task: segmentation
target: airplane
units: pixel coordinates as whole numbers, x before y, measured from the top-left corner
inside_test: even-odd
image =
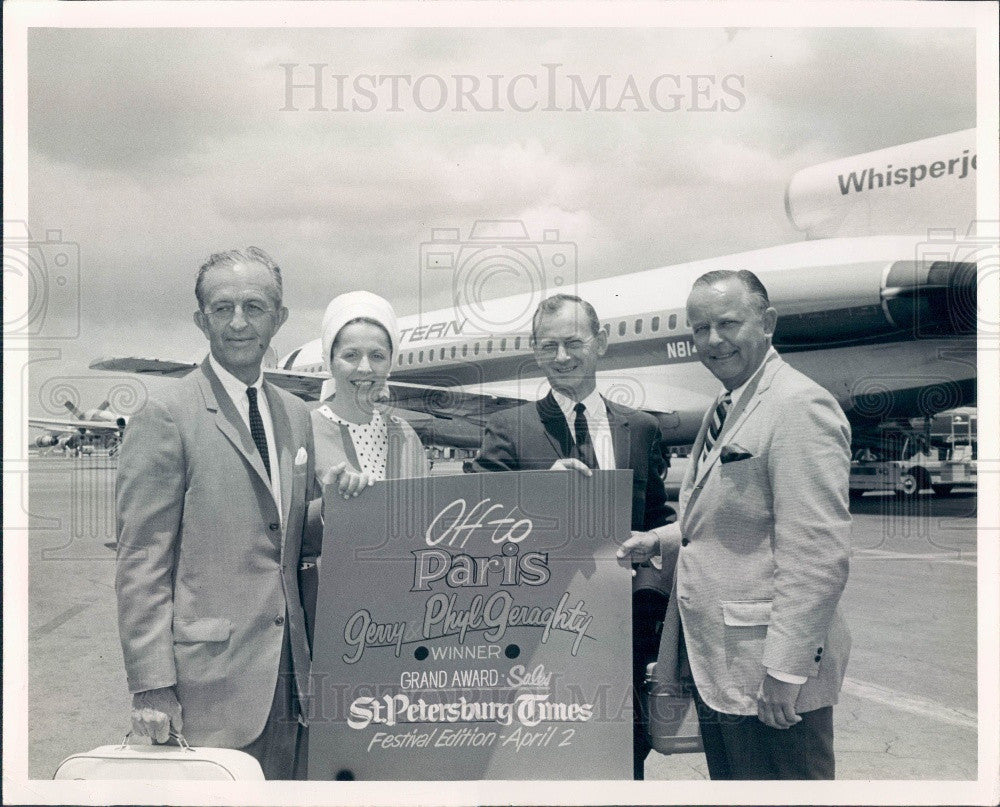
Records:
[[[29,418],[28,427],[43,429],[47,431],[33,440],[31,444],[40,449],[71,451],[76,456],[93,452],[95,445],[106,447],[112,456],[116,453],[129,418],[109,411],[110,401],[106,400],[95,409],[80,411],[70,399],[62,403],[74,418]]]
[[[719,384],[699,362],[684,309],[687,295],[695,278],[712,269],[751,269],[762,279],[780,316],[773,343],[785,360],[829,390],[842,405],[858,435],[888,420],[921,416],[976,403],[977,263],[996,260],[996,241],[982,238],[969,226],[975,215],[975,129],[970,129],[805,168],[792,176],[785,193],[785,213],[806,236],[804,241],[577,283],[568,276],[572,246],[559,242],[557,232],[547,231],[542,241],[531,241],[521,222],[477,222],[465,241],[456,230],[436,230],[421,250],[422,279],[435,271],[452,279],[452,306],[399,318],[400,340],[387,390],[390,405],[409,420],[427,444],[477,449],[485,420],[494,411],[543,396],[546,382],[534,361],[530,343],[530,320],[537,302],[557,290],[575,294],[593,303],[608,334],[608,351],[599,364],[598,387],[608,398],[650,412],[658,419],[666,446],[687,447],[694,441],[702,416],[717,394]],[[327,397],[332,383],[324,371],[319,338],[264,366],[267,379],[311,402]],[[90,368],[181,377],[198,365],[157,359],[128,358],[95,360]],[[477,299],[476,290],[492,273],[520,275],[528,274],[528,291],[496,299]],[[913,234],[896,234],[905,225]]]

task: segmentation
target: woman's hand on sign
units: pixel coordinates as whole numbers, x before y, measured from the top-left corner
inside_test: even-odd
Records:
[[[374,480],[367,474],[349,469],[345,460],[329,468],[323,476],[323,485],[336,485],[340,495],[347,499],[355,497],[364,489],[374,484]]]

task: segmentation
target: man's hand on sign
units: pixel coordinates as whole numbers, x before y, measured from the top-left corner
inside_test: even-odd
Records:
[[[629,539],[623,542],[616,553],[618,558],[631,564],[642,564],[676,551],[680,547],[681,536],[679,524],[675,522],[647,532],[633,531]]]
[[[550,470],[575,470],[590,478],[594,473],[587,465],[580,460],[575,458],[560,458],[553,463]]]

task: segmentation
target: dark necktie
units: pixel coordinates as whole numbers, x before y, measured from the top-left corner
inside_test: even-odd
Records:
[[[247,387],[247,394],[249,401],[249,418],[251,434],[262,459],[269,481],[271,477],[269,454],[264,426],[261,414],[258,407],[257,398],[258,390],[254,387]]]
[[[576,413],[574,428],[576,445],[579,458],[588,468],[597,469],[598,465],[593,445],[590,438],[588,423],[585,414],[585,405],[581,402],[573,406]]]
[[[703,462],[712,449],[721,432],[727,416],[732,405],[731,393],[727,391],[715,408],[709,428],[706,434],[702,453],[699,462]]]

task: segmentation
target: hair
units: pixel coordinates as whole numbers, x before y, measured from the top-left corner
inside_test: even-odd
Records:
[[[694,286],[710,286],[727,281],[734,278],[738,280],[751,297],[751,301],[758,313],[762,315],[770,306],[767,290],[756,274],[748,270],[713,270],[702,275],[694,282]]]
[[[200,268],[196,279],[195,294],[200,308],[204,308],[203,291],[204,278],[208,271],[217,267],[231,267],[241,263],[257,263],[268,269],[274,281],[277,291],[276,303],[280,306],[282,299],[282,280],[280,268],[268,254],[259,248],[251,246],[241,249],[234,249],[212,254]]]
[[[594,308],[589,302],[575,295],[560,293],[551,296],[540,302],[533,316],[532,325],[531,341],[535,342],[537,329],[543,315],[557,313],[565,306],[572,303],[582,307],[590,327],[592,335],[596,336],[601,330],[600,321]]]
[[[382,323],[373,318],[361,316],[352,319],[344,323],[334,337],[330,350],[331,355],[330,358],[332,362],[332,355],[339,340],[341,334],[346,327],[355,324],[366,324],[378,327],[386,339],[387,345],[388,343],[391,358],[393,351],[393,342],[388,330]]]

